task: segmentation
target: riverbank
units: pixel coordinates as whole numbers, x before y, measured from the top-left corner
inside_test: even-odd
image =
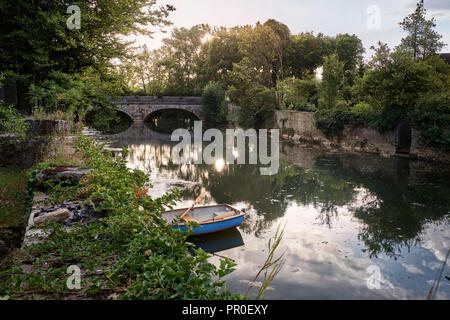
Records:
[[[282,130],[282,139],[300,145],[317,145],[327,149],[342,152],[375,154],[384,157],[398,156],[427,161],[446,164],[450,164],[450,152],[445,152],[424,143],[420,137],[419,132],[408,124],[403,123],[399,124],[395,130],[389,130],[383,133],[377,131],[366,126],[352,126],[346,125],[340,134],[333,137],[327,136],[316,127],[314,117],[314,113],[310,112],[284,111],[276,110],[274,116],[274,123],[270,125]]]
[[[10,167],[8,168],[0,168],[0,264],[5,256],[9,254],[11,250],[20,246],[21,244],[23,234],[21,229],[23,228],[22,223],[22,218],[25,211],[26,203],[27,181],[28,175],[26,169],[14,167]]]
[[[23,247],[13,252],[3,264],[0,274],[0,295],[9,299],[211,299],[225,299],[244,298],[239,295],[233,295],[224,288],[223,277],[231,272],[234,265],[230,260],[224,259],[218,267],[208,262],[209,256],[201,250],[192,254],[192,245],[185,241],[187,235],[175,230],[161,218],[161,213],[174,204],[178,197],[178,191],[169,192],[157,199],[150,198],[144,191],[150,187],[148,178],[142,171],[129,169],[124,158],[114,157],[100,143],[79,135],[74,145],[75,155],[80,155],[80,167],[91,169],[82,175],[79,181],[57,180],[48,179],[49,175],[61,172],[60,166],[50,161],[36,165],[34,171],[34,189],[44,193],[35,196],[35,206],[29,219],[28,229],[35,238],[30,241],[25,241]],[[89,208],[98,215],[96,221],[83,221],[83,214],[78,215],[82,219],[75,219],[74,212]],[[48,221],[41,221],[44,216],[52,216]],[[66,273],[79,270],[68,277]],[[45,172],[46,178],[38,177]]]

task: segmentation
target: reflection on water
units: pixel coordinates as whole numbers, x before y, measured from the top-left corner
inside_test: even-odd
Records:
[[[188,241],[194,244],[196,248],[200,248],[209,253],[218,253],[223,251],[232,249],[244,246],[244,242],[242,236],[240,232],[237,228],[226,230],[218,233],[200,236],[193,236],[188,239]]]
[[[246,212],[246,219],[239,229],[243,245],[235,246],[232,240],[219,251],[237,262],[237,270],[228,277],[228,289],[244,293],[266,257],[267,241],[273,236],[278,225],[287,225],[280,253],[287,248],[286,263],[282,271],[272,284],[267,297],[277,299],[375,299],[392,298],[425,299],[450,247],[449,219],[450,215],[450,168],[396,158],[385,159],[369,155],[329,154],[317,149],[304,149],[286,144],[282,145],[280,170],[277,176],[260,176],[259,166],[218,164],[212,165],[175,165],[170,161],[171,149],[170,136],[157,133],[145,126],[134,126],[124,133],[116,136],[118,146],[128,146],[130,166],[142,169],[148,173],[154,186],[152,196],[159,196],[168,190],[177,187],[183,189],[183,198],[178,207],[188,207],[198,194],[199,187],[207,190],[206,204],[229,204]],[[381,290],[371,290],[367,288],[368,268],[373,265],[381,269]],[[437,299],[450,298],[450,283],[444,276],[450,276],[448,267],[441,281]],[[228,242],[224,239],[211,239],[211,244]]]
[[[153,113],[150,119],[147,119],[147,124],[151,130],[161,133],[166,134],[171,134],[175,130],[179,128],[184,128],[190,130],[194,130],[194,121],[198,120],[196,116],[189,112],[184,110],[172,109],[165,109]]]

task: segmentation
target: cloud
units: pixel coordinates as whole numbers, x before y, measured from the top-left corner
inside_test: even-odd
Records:
[[[448,0],[425,0],[424,3],[426,9],[429,10],[450,10],[450,4]],[[411,8],[415,8],[418,2],[418,0],[407,0],[406,3],[406,7]]]
[[[425,274],[422,270],[417,267],[413,265],[410,265],[403,263],[400,264],[405,268],[407,272],[414,274],[418,274],[425,275]]]
[[[450,20],[450,2],[447,0],[425,0],[424,3],[425,8],[429,17],[433,17],[440,20]],[[404,7],[410,13],[415,9],[418,2],[418,0],[406,0]]]

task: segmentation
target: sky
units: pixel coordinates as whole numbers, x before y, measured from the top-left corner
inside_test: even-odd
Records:
[[[157,3],[174,5],[177,10],[169,15],[169,20],[173,23],[173,27],[185,27],[189,28],[197,24],[206,23],[212,26],[221,26],[230,27],[238,25],[254,24],[259,21],[263,23],[267,20],[272,18],[284,23],[288,26],[293,34],[308,31],[321,32],[330,36],[344,33],[355,34],[361,39],[366,50],[365,57],[369,58],[373,53],[369,48],[381,41],[393,47],[399,44],[401,39],[405,34],[399,25],[403,18],[414,11],[418,0],[226,0],[162,0]],[[424,0],[428,18],[434,17],[436,21],[436,31],[442,35],[444,43],[450,44],[450,0]],[[137,37],[137,44],[146,44],[151,48],[158,48],[161,44],[161,39],[170,36],[170,28],[166,28],[168,33],[155,32],[152,39],[145,37]],[[450,52],[450,46],[443,48],[443,52]]]

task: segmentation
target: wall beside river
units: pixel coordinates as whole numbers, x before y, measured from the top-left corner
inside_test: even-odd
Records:
[[[272,126],[282,130],[282,136],[284,140],[289,140],[296,144],[305,145],[315,144],[330,149],[348,152],[366,153],[377,154],[381,156],[389,157],[395,155],[407,156],[418,159],[438,162],[443,163],[450,163],[450,153],[446,153],[432,147],[425,145],[421,140],[418,131],[405,125],[401,125],[396,130],[392,130],[382,133],[367,127],[356,127],[346,126],[338,137],[327,137],[315,126],[314,113],[308,112],[282,111],[276,110],[274,117],[274,123]],[[400,145],[406,129],[407,143],[406,148]]]
[[[6,133],[0,134],[0,166],[30,167],[41,160],[44,154],[49,151],[49,146],[59,137],[66,135],[71,132],[72,128],[71,122],[60,120],[37,120],[31,119],[26,121],[28,128],[24,139],[19,139],[14,135]]]

